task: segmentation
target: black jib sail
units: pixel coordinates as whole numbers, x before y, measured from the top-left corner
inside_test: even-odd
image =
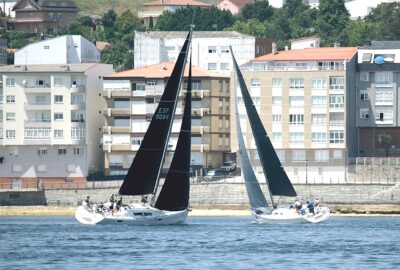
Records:
[[[149,194],[153,192],[159,176],[167,147],[176,107],[181,83],[183,77],[187,56],[191,42],[192,30],[190,30],[183,45],[175,65],[156,110],[153,116],[147,131],[124,180],[119,192],[120,195],[138,195]]]
[[[233,53],[232,48],[230,48],[234,66],[245,106],[258,153],[264,174],[266,177],[268,185],[271,195],[293,196],[297,195],[285,171],[284,170],[280,161],[266,132],[249,93],[242,75]]]
[[[181,127],[174,156],[162,188],[156,202],[155,207],[162,210],[173,211],[178,211],[187,209],[189,201],[190,183],[190,162],[191,140],[191,109],[192,73],[191,58],[190,58],[188,82],[184,110]]]
[[[267,208],[268,204],[266,199],[261,189],[251,164],[249,158],[245,145],[241,128],[240,120],[238,112],[238,107],[237,98],[236,96],[235,104],[236,122],[237,138],[238,142],[239,152],[241,163],[241,169],[242,173],[245,183],[246,189],[251,207],[254,210],[258,208]]]

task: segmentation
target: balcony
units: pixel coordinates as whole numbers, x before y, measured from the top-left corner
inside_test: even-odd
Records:
[[[129,126],[105,126],[103,127],[103,131],[104,133],[113,134],[118,133],[127,134],[131,133],[131,127]]]
[[[83,119],[71,119],[71,127],[85,127],[85,120]]]
[[[199,134],[209,133],[210,131],[210,130],[209,126],[192,126],[192,130],[191,128],[192,133]]]
[[[194,116],[205,116],[210,114],[210,109],[208,108],[193,108],[191,113],[193,117]]]
[[[50,85],[36,85],[34,86],[29,86],[25,87],[25,93],[51,93],[51,89]]]
[[[160,96],[164,93],[165,85],[146,85],[145,88],[146,92],[145,90],[146,95],[151,96]],[[139,90],[138,92],[140,92]]]
[[[30,102],[28,103],[24,103],[24,109],[27,110],[42,110],[40,111],[46,110],[50,110],[51,108],[51,103],[49,102]]]
[[[71,110],[85,110],[86,108],[86,107],[85,103],[72,103],[71,106]]]
[[[210,95],[210,91],[208,90],[193,90],[192,93],[192,97],[195,98],[200,98],[209,97]]]
[[[41,145],[39,146],[46,145],[50,145],[51,143],[51,139],[49,138],[47,139],[24,139],[23,144],[24,145]]]
[[[344,127],[345,123],[345,121],[343,120],[330,120],[329,123],[329,125],[333,127],[333,126],[338,127],[338,126],[340,127]]]
[[[129,108],[108,108],[110,109],[105,109],[103,110],[103,114],[109,116],[122,116],[131,115],[131,109]]]
[[[191,147],[191,151],[195,151],[200,152],[209,151],[210,149],[210,145],[208,144],[192,144]]]
[[[102,92],[103,97],[109,97],[107,98],[118,97],[129,97],[133,96],[133,92],[128,89],[119,89],[115,90],[109,89],[107,89],[103,91]]]
[[[25,120],[25,122],[24,126],[28,128],[33,127],[33,128],[37,127],[50,128],[51,126],[51,119],[27,119],[29,120]]]
[[[71,89],[70,87],[70,92],[73,93],[84,93],[86,89],[85,85],[72,85]]]

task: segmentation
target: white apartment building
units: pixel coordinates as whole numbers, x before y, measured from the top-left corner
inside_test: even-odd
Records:
[[[348,108],[352,101],[350,94],[355,93],[355,80],[356,56],[357,48],[307,48],[309,49],[288,50],[255,58],[245,65],[242,72],[249,90],[271,141],[289,177],[293,183],[344,183],[346,179],[346,167],[347,155],[354,147],[355,132],[354,117],[348,114]],[[257,168],[261,179],[263,175],[259,163],[258,156],[255,152],[255,146],[248,123],[243,102],[239,91],[238,97],[239,109],[244,134],[253,163]],[[236,135],[232,135],[232,147],[237,147]],[[236,83],[232,77],[232,91],[236,91]],[[235,133],[235,125],[233,121],[231,133]]]
[[[3,103],[0,107],[0,180],[2,184],[9,184],[13,187],[36,187],[36,184],[47,185],[78,182],[84,180],[88,173],[88,168],[101,169],[103,165],[102,156],[102,150],[99,146],[103,121],[100,113],[104,103],[100,95],[102,86],[102,75],[112,72],[112,65],[85,63],[84,64],[52,65],[17,65],[0,67],[0,72],[2,76],[2,93],[4,97]]]
[[[64,35],[56,38],[45,40],[28,45],[18,50],[15,54],[14,64],[16,65],[57,64],[89,63],[96,63],[100,62],[100,53],[94,44],[83,37],[79,35]]]
[[[229,75],[232,68],[232,59],[230,53],[229,46],[232,46],[239,64],[242,64],[258,56],[272,52],[272,41],[264,38],[257,38],[232,31],[194,31],[192,41],[192,62],[194,66]],[[158,31],[154,32],[135,32],[134,49],[135,56],[134,61],[135,68],[140,68],[165,62],[175,62],[187,34],[187,32],[169,31]]]

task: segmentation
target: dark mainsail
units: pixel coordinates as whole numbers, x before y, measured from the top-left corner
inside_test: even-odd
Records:
[[[242,75],[233,53],[232,48],[230,48],[234,66],[242,95],[248,117],[253,135],[264,174],[266,177],[268,185],[271,195],[291,196],[295,196],[297,195],[286,173],[283,168],[270,140],[266,132],[249,93]]]
[[[181,127],[175,152],[163,186],[156,202],[155,207],[161,210],[176,211],[187,209],[189,201],[190,181],[190,161],[191,139],[191,108],[192,74],[191,59],[190,59],[187,91],[185,99],[185,104]]]
[[[237,138],[238,142],[239,152],[241,163],[241,169],[245,183],[246,189],[250,203],[253,210],[260,208],[267,208],[268,204],[266,199],[261,189],[251,164],[249,158],[245,145],[242,132],[241,127],[238,111],[238,106],[237,99],[236,97],[235,104],[236,122]]]
[[[177,101],[186,63],[187,56],[191,42],[192,30],[190,30],[187,36],[170,77],[168,81],[163,94],[138,151],[119,190],[119,195],[138,195],[149,194],[153,192],[159,176],[166,150],[174,117]]]

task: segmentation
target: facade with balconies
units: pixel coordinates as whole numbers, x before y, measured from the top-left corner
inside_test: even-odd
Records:
[[[325,183],[346,181],[346,165],[348,153],[355,151],[354,144],[355,133],[354,120],[352,116],[354,109],[350,109],[355,89],[356,48],[337,48],[312,48],[282,51],[255,58],[248,63],[242,66],[242,72],[249,90],[271,141],[291,181],[295,183]],[[241,119],[241,125],[252,160],[260,173],[261,171],[254,143],[245,113],[243,101],[238,89],[239,112]],[[235,123],[232,122],[232,133],[236,133]],[[236,136],[233,136],[232,146],[236,146]],[[232,76],[232,86],[236,85]],[[233,88],[232,97],[237,89]]]
[[[2,94],[4,98],[0,115],[0,157],[2,157],[0,183],[23,187],[25,181],[36,181],[43,184],[47,181],[75,182],[85,180],[91,167],[101,171],[103,167],[102,151],[100,143],[102,133],[101,129],[103,125],[101,114],[104,104],[101,96],[102,82],[101,75],[112,73],[112,66],[104,64],[89,64],[69,64],[51,65],[17,65],[0,67],[0,74],[2,74]]]
[[[400,94],[399,86],[400,82],[400,41],[372,41],[370,44],[360,47],[358,51],[358,64],[356,80],[357,84],[356,102],[357,110],[356,114],[357,120],[356,122],[358,134],[358,156],[365,157],[400,156],[400,142],[398,134],[400,134],[400,116],[399,112]]]
[[[130,70],[104,76],[104,86],[102,92],[106,105],[102,112],[105,119],[105,124],[103,128],[103,147],[105,163],[105,173],[112,175],[125,174],[130,166],[151,120],[173,68],[173,63],[163,63],[158,65],[150,66],[146,68]],[[229,77],[193,66],[192,97],[192,144],[191,163],[194,168],[216,167],[221,166],[225,156],[230,152],[230,114]],[[186,80],[182,88],[173,124],[165,162],[166,168],[172,159],[172,153],[175,148],[179,133],[183,109],[183,95],[187,86]],[[186,77],[188,68],[186,68]]]

